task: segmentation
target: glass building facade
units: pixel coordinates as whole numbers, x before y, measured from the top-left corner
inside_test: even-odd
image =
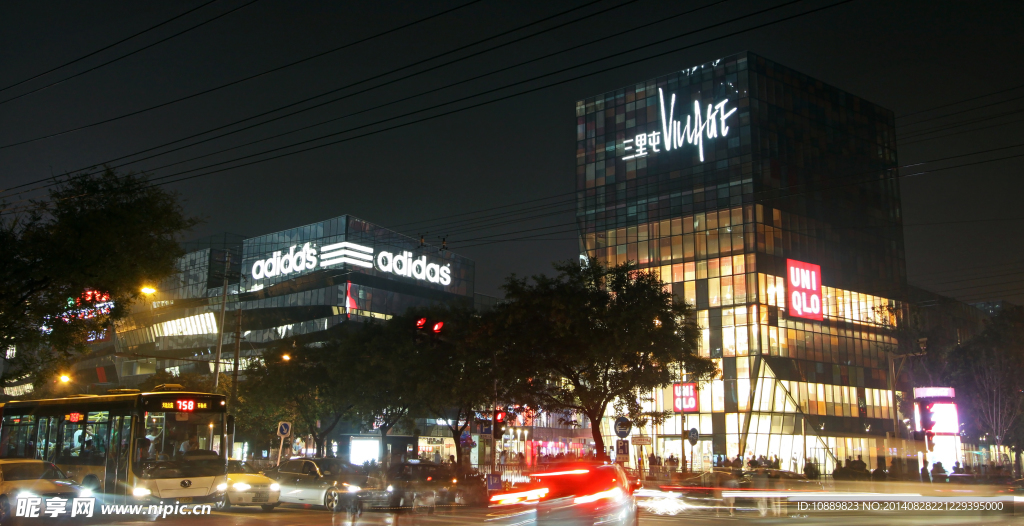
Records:
[[[778,456],[782,467],[797,470],[810,458],[830,472],[837,460],[860,455],[871,467],[903,446],[891,439],[895,417],[887,354],[896,345],[892,330],[906,283],[904,249],[893,113],[872,103],[746,51],[577,102],[577,217],[581,253],[612,266],[630,261],[658,273],[668,289],[694,307],[701,332],[700,353],[717,361],[722,374],[700,387],[695,407],[650,430],[657,455],[686,457],[694,468],[706,467],[718,457]],[[820,299],[816,319],[798,315],[801,305],[789,305],[788,259],[820,267]],[[673,411],[673,389],[652,401],[652,409]],[[684,440],[689,429],[696,429],[702,438],[694,449]]]
[[[212,373],[220,322],[225,273],[228,281],[222,361],[232,362],[238,332],[241,336],[240,369],[261,355],[262,349],[282,340],[296,340],[303,344],[327,339],[332,328],[351,321],[387,319],[412,307],[438,303],[461,303],[472,308],[474,302],[475,262],[444,249],[427,244],[349,215],[257,237],[228,236],[196,246],[177,261],[177,272],[155,285],[157,292],[136,305],[130,317],[117,323],[115,338],[93,351],[95,356],[76,364],[84,383],[118,383],[129,386],[160,369],[176,375],[187,372]],[[229,373],[234,365],[229,363],[220,370]],[[116,358],[115,354],[136,356],[130,359]]]

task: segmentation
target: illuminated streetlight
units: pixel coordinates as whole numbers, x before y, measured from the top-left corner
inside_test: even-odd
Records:
[[[71,379],[69,375],[64,374],[59,377],[60,382],[64,383],[68,383],[72,380]]]
[[[150,286],[144,286],[141,288],[141,292],[148,295],[152,294],[156,292],[156,289]]]
[[[282,360],[285,361],[289,361],[291,358],[292,357],[288,354],[284,354],[283,356],[282,354]]]

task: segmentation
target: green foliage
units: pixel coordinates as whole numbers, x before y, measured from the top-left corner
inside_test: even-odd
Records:
[[[550,411],[578,412],[586,415],[595,426],[592,434],[599,452],[604,453],[603,440],[598,426],[609,405],[619,399],[625,412],[641,421],[658,415],[644,415],[637,398],[680,379],[672,372],[682,365],[692,380],[707,381],[717,372],[714,363],[697,355],[698,329],[694,323],[691,308],[675,300],[656,276],[629,264],[605,269],[597,260],[590,260],[586,266],[572,262],[556,265],[557,277],[533,276],[532,282],[512,276],[505,285],[506,301],[493,311],[493,336],[507,358],[498,365],[512,372],[513,392],[517,398]]]
[[[332,367],[340,366],[327,349],[314,346],[298,346],[290,342],[283,342],[278,347],[266,350],[262,362],[255,362],[246,372],[246,381],[239,384],[238,395],[242,405],[253,406],[253,410],[240,412],[235,423],[252,432],[257,432],[269,425],[271,430],[278,420],[292,420],[298,434],[312,435],[319,455],[325,453],[325,440],[352,407],[352,398],[350,386],[336,381],[332,376]],[[283,359],[286,354],[290,359]]]
[[[976,431],[990,433],[997,445],[1012,445],[1019,450],[1024,446],[1024,394],[1022,390],[1021,373],[1024,369],[1024,312],[1020,309],[1009,309],[992,318],[982,333],[951,354],[948,378],[955,389],[961,409],[960,414],[966,417]]]
[[[177,237],[198,222],[184,214],[175,194],[147,183],[145,176],[132,174],[119,175],[109,169],[101,174],[74,176],[63,180],[53,187],[47,200],[31,202],[31,210],[0,222],[0,350],[15,344],[18,353],[4,372],[4,381],[31,373],[37,383],[86,350],[89,336],[108,327],[111,322],[126,315],[142,285],[155,282],[171,274],[176,260],[182,253]],[[107,293],[114,306],[110,312],[95,311],[97,301],[81,298],[86,290]]]
[[[418,335],[419,363],[423,364],[417,371],[418,381],[413,382],[417,387],[417,398],[419,405],[426,414],[444,421],[458,444],[462,435],[472,424],[478,412],[487,412],[492,405],[495,394],[495,373],[496,349],[488,335],[488,325],[470,310],[456,305],[413,310],[397,322],[406,327],[414,326],[414,320],[425,317],[429,320],[442,320],[444,324],[441,335],[434,335],[427,330]],[[456,447],[456,461],[461,470],[466,467],[462,447]]]

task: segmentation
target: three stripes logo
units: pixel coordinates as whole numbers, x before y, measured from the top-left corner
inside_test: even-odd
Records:
[[[346,263],[365,268],[373,268],[373,248],[364,246],[349,242],[342,242],[321,247],[320,252],[320,266],[323,267]]]

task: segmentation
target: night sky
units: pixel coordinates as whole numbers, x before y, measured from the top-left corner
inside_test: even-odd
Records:
[[[105,162],[252,116],[404,66],[417,65],[334,94],[351,93],[618,5],[616,9],[432,71],[261,126],[123,167],[165,176],[372,123],[579,64],[776,5],[780,9],[459,103],[308,143],[305,147],[385,128],[620,64],[624,67],[472,109],[310,151],[167,185],[184,197],[188,212],[206,220],[189,238],[227,231],[251,237],[348,213],[436,243],[445,235],[450,248],[477,261],[477,292],[495,295],[505,275],[550,272],[551,261],[577,257],[577,241],[572,232],[575,155],[575,100],[747,49],[895,111],[901,166],[992,149],[996,150],[902,169],[904,175],[960,164],[973,165],[901,178],[909,281],[967,301],[1005,299],[1024,304],[1022,175],[1024,156],[984,163],[980,161],[1024,154],[1024,31],[1022,2],[896,2],[859,0],[652,59],[646,57],[838,2],[641,1],[457,2],[287,2],[275,0],[217,0],[192,13],[92,57],[0,93],[0,187],[5,188]],[[208,2],[208,0],[150,2],[6,2],[0,5],[0,89],[74,59]],[[454,11],[325,56],[183,102],[83,130],[12,147],[3,146],[104,120],[199,92],[467,4]],[[167,167],[173,163],[363,110],[597,39],[595,44],[450,88],[265,142]],[[7,102],[1,102],[160,40],[240,6],[244,7],[129,57],[41,91]],[[574,8],[580,8],[545,22],[419,65],[425,59]],[[618,37],[608,36],[702,6],[711,7]],[[517,216],[494,218],[494,213],[565,202]],[[27,196],[6,196],[9,204]]]

